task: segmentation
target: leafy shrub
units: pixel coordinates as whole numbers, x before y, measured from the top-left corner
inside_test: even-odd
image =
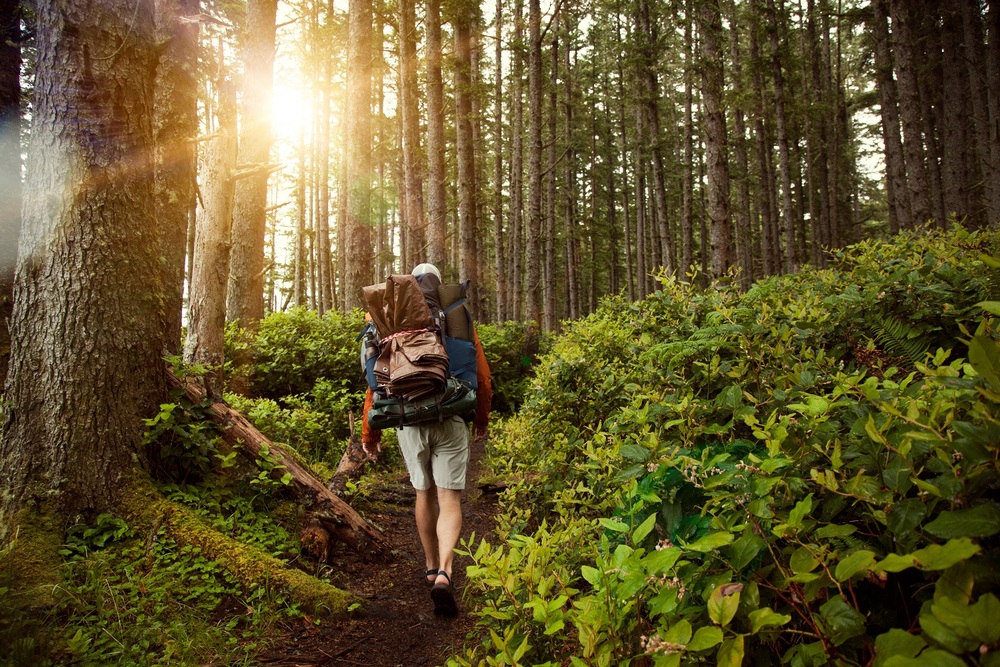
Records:
[[[998,446],[1000,439],[1000,336],[989,313],[998,314],[1000,305],[986,299],[989,235],[953,230],[947,233],[901,235],[891,244],[863,243],[842,253],[839,268],[763,280],[744,295],[731,287],[698,293],[672,279],[639,305],[609,301],[593,316],[570,327],[541,362],[532,397],[494,440],[489,464],[512,482],[503,500],[499,545],[467,543],[469,590],[481,599],[480,617],[491,633],[482,646],[452,659],[449,664],[621,665],[740,664],[840,665],[998,664],[997,598]]]
[[[483,350],[490,367],[493,393],[492,410],[504,414],[510,414],[519,409],[529,388],[537,357],[548,341],[535,328],[523,323],[506,322],[501,324],[479,323],[476,328]]]
[[[249,373],[253,395],[276,400],[286,396],[310,394],[321,379],[339,382],[343,380],[348,394],[363,400],[364,382],[359,363],[359,345],[355,339],[363,324],[363,314],[357,310],[347,314],[331,310],[321,316],[316,312],[301,307],[283,313],[279,312],[271,313],[260,322],[258,329],[253,336],[231,327],[227,333],[226,359],[242,358],[240,349],[250,347],[252,367]],[[231,369],[234,373],[246,372],[245,369]]]

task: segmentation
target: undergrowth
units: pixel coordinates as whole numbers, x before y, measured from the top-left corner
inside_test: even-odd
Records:
[[[953,231],[903,234],[888,243],[865,242],[838,253],[835,268],[761,280],[746,293],[724,287],[701,292],[664,277],[659,291],[637,304],[611,298],[592,316],[571,326],[542,359],[526,405],[494,437],[488,458],[493,474],[508,480],[496,538],[462,543],[471,564],[466,593],[476,599],[483,644],[449,660],[449,665],[877,665],[999,665],[1000,657],[997,473],[1000,436],[1000,330],[997,326],[995,235]]]

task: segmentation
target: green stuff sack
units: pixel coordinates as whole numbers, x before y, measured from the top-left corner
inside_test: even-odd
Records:
[[[376,397],[368,414],[368,422],[371,427],[377,429],[384,429],[442,421],[452,416],[459,416],[467,421],[471,420],[475,412],[477,403],[475,390],[456,378],[450,377],[442,393],[421,400],[406,402],[397,397]]]

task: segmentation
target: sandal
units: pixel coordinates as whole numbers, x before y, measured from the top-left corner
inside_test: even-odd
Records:
[[[433,585],[437,577],[439,570],[435,568],[425,570],[425,579],[429,585]],[[434,579],[427,579],[432,577]]]
[[[438,575],[444,577],[448,580],[448,584],[441,584],[435,583],[431,590],[431,597],[434,604],[434,614],[452,617],[457,615],[458,611],[458,607],[455,597],[455,590],[451,582],[450,576],[443,570],[439,570]]]

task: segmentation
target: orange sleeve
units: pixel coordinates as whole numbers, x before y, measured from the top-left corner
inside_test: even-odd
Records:
[[[473,338],[476,350],[477,362],[477,388],[476,392],[477,406],[476,412],[473,422],[477,427],[487,427],[489,420],[492,397],[492,388],[490,370],[481,344],[477,333],[473,329]]]
[[[381,442],[381,430],[370,428],[368,421],[368,414],[373,404],[374,398],[374,393],[369,386],[367,390],[361,421],[362,423],[361,437],[364,444],[375,444]]]

